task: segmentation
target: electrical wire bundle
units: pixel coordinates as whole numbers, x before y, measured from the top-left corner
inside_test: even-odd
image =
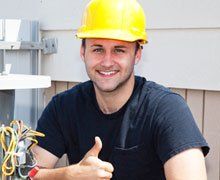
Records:
[[[31,150],[32,147],[38,143],[37,139],[36,141],[36,136],[42,137],[46,136],[44,134],[33,130],[25,125],[24,125],[23,121],[19,120],[13,120],[10,124],[10,126],[6,126],[2,125],[0,128],[0,143],[2,147],[3,151],[2,170],[3,175],[6,176],[14,176],[17,172],[20,178],[27,178],[27,172],[25,173],[24,169],[29,169],[35,166],[36,165],[36,161]]]

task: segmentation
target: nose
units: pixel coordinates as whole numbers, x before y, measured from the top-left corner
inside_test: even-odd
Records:
[[[114,65],[114,60],[112,54],[110,52],[106,52],[104,56],[103,57],[103,58],[101,62],[101,66],[106,67],[110,67]]]

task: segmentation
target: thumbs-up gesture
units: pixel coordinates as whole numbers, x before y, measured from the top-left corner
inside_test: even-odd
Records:
[[[88,180],[97,179],[111,179],[112,175],[112,173],[114,169],[111,163],[103,161],[98,158],[98,156],[102,148],[102,143],[100,138],[99,137],[95,137],[95,143],[91,149],[87,152],[82,160],[77,164],[77,168],[75,167],[76,172],[77,176],[75,176],[75,178],[80,179],[90,179]]]
[[[87,152],[84,158],[91,156],[99,158],[98,157],[100,150],[101,152],[102,146],[102,142],[100,138],[99,137],[95,137],[95,143],[93,147]]]

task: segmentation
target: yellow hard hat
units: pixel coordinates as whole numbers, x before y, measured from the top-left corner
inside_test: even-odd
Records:
[[[76,34],[77,37],[82,39],[85,38],[103,38],[120,40],[127,41],[131,42],[138,41],[142,44],[147,42],[145,15],[143,10],[139,3],[135,0],[91,0],[87,6],[84,12],[81,26],[78,30]]]

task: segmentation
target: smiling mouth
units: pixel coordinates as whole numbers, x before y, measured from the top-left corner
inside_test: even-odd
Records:
[[[114,70],[110,70],[112,71],[96,71],[101,75],[106,77],[110,77],[113,76],[119,72],[120,71]]]

